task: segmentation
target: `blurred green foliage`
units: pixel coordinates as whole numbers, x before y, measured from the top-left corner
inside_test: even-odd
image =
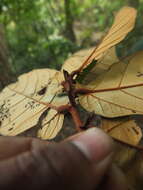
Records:
[[[124,43],[119,45],[119,54],[125,55],[129,52],[133,52],[137,49],[143,49],[143,0],[61,0],[2,0],[0,3],[0,23],[4,26],[6,38],[7,40],[10,54],[9,61],[12,69],[17,75],[35,68],[54,68],[59,69],[66,58],[72,53],[78,50],[78,49],[88,47],[97,43],[98,39],[97,35],[105,33],[112,23],[114,13],[124,6],[129,5],[135,7],[138,11],[138,16],[135,30],[129,34]],[[68,16],[72,16],[71,24],[76,40],[74,41],[66,35],[66,21],[69,21]],[[65,13],[65,2],[70,3],[69,10],[70,8],[71,15]],[[137,44],[139,41],[140,43],[139,48],[129,48]]]

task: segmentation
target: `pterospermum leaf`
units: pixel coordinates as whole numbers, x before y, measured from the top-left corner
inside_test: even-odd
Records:
[[[38,70],[34,70],[28,73],[21,75],[16,83],[10,85],[5,88],[0,94],[0,120],[1,124],[0,129],[0,134],[4,135],[8,135],[12,136],[17,135],[33,127],[38,123],[41,118],[42,113],[46,113],[42,119],[40,132],[38,130],[38,137],[46,139],[51,139],[55,137],[60,130],[62,126],[64,118],[63,114],[59,114],[56,110],[54,110],[50,107],[55,106],[59,106],[67,103],[68,101],[67,96],[59,97],[58,94],[62,92],[61,82],[63,79],[63,74],[55,70],[45,69]],[[56,123],[55,119],[59,120]],[[57,125],[53,125],[54,122]],[[46,127],[46,131],[44,130]]]
[[[131,56],[132,57],[127,58],[120,62],[112,66],[109,70],[98,77],[86,86],[83,85],[79,87],[89,89],[93,92],[79,97],[79,101],[82,106],[87,110],[91,112],[93,111],[97,114],[101,115],[105,117],[117,117],[121,116],[139,114],[143,114],[143,92],[142,94],[143,88],[143,78],[141,74],[142,72],[143,74],[143,52],[140,52],[136,54]]]

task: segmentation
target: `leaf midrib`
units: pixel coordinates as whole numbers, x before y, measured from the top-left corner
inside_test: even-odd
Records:
[[[126,89],[131,88],[142,86],[143,86],[143,83],[139,83],[141,84],[128,85],[119,87],[110,88],[100,89],[90,90],[92,89],[86,89],[86,88],[84,89],[89,90],[89,94],[93,93],[97,93],[110,91],[114,91]]]

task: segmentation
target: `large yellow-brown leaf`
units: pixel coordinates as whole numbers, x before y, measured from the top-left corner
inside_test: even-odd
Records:
[[[90,64],[94,59],[97,60],[101,59],[105,52],[110,48],[114,46],[123,40],[130,31],[134,28],[136,16],[136,11],[134,8],[128,7],[123,7],[117,14],[115,17],[113,24],[106,36],[103,39],[99,45],[95,49],[92,53],[88,60],[83,63],[82,68],[83,68]]]
[[[98,75],[109,69],[110,66],[115,63],[119,61],[118,57],[117,57],[115,49],[115,45],[117,44],[125,38],[128,33],[132,30],[135,24],[136,12],[137,11],[133,8],[129,7],[124,7],[118,12],[116,16],[113,24],[106,36],[103,39],[100,44],[96,47],[85,50],[82,50],[74,54],[68,59],[65,62],[62,68],[62,70],[66,70],[70,73],[75,70],[76,70],[81,67],[83,67],[81,71],[89,65],[93,60],[97,60],[97,62],[93,68],[86,74],[82,80],[82,84],[86,84],[89,82]]]
[[[97,77],[95,81],[92,82],[85,86],[83,85],[78,85],[78,89],[80,87],[94,90],[94,93],[90,93],[86,95],[80,96],[79,99],[80,104],[87,110],[89,111],[93,111],[97,114],[107,117],[116,117],[135,114],[143,114],[143,74],[142,76],[143,70],[143,51],[142,51],[118,63],[113,65],[109,70],[98,77]]]
[[[101,124],[100,127],[101,128],[107,133],[114,138],[126,143],[133,145],[137,145],[141,139],[142,137],[142,133],[141,129],[136,123],[133,119],[122,118],[118,119],[108,119],[102,118]]]
[[[108,134],[118,140],[122,142],[122,144],[118,144],[117,148],[116,149],[115,159],[118,164],[118,165],[122,166],[126,163],[127,163],[131,160],[135,153],[134,149],[131,148],[125,144],[123,144],[123,142],[128,144],[134,146],[138,145],[142,137],[142,132],[141,128],[137,125],[134,119],[127,118],[111,119],[113,120],[109,119],[102,118],[102,121],[100,127],[101,128]]]
[[[54,138],[61,128],[64,118],[62,114],[57,114],[56,111],[49,108],[49,103],[56,106],[59,106],[67,103],[68,101],[67,97],[58,97],[57,94],[61,92],[62,88],[60,84],[63,79],[63,75],[59,72],[54,70],[46,69],[41,69],[37,70],[34,70],[28,73],[21,75],[16,83],[10,85],[5,88],[0,94],[0,134],[4,135],[8,135],[12,136],[17,135],[33,127],[39,123],[41,127],[45,127],[39,131],[43,131],[47,126],[46,132],[42,133],[38,132],[38,136],[45,139],[49,139]],[[52,124],[56,117],[60,121],[56,123],[56,126]]]

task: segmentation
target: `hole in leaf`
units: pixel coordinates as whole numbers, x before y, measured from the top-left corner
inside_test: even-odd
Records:
[[[44,95],[46,93],[47,87],[42,88],[40,91],[37,92],[38,95]]]
[[[9,128],[8,131],[14,130],[13,129],[13,128]]]

